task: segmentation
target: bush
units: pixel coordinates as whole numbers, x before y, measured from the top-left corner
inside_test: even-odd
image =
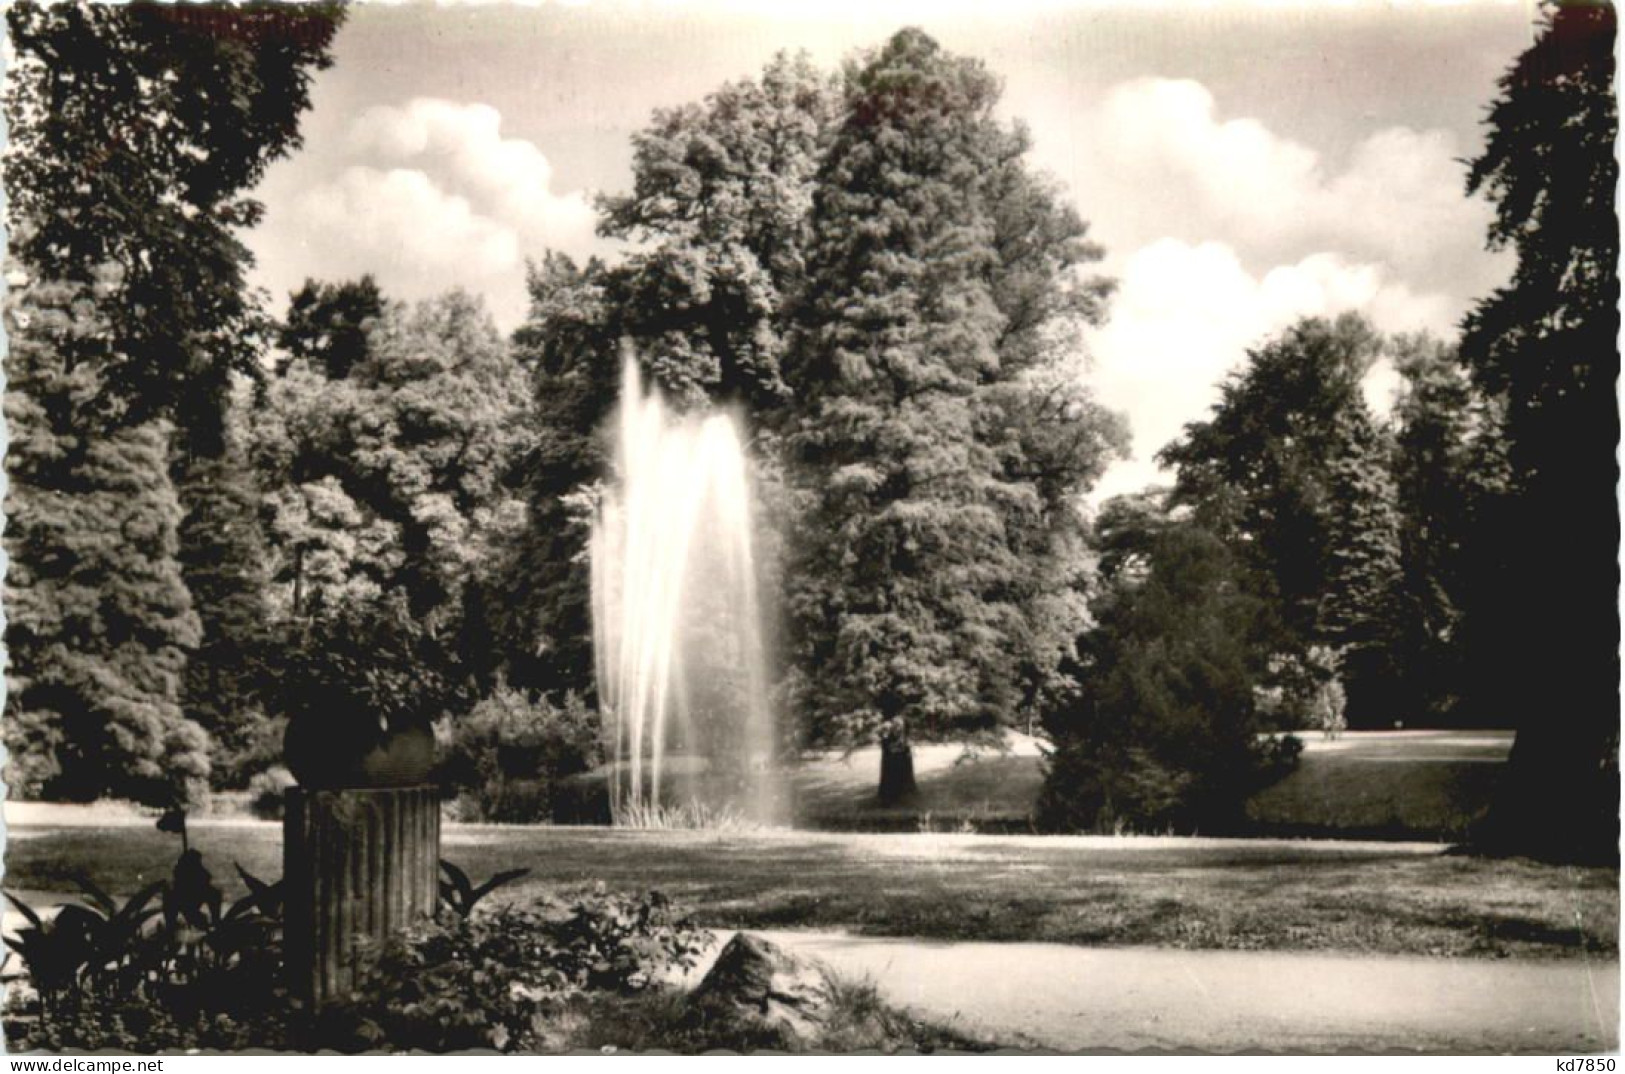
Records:
[[[249,808],[254,817],[277,821],[283,817],[287,789],[295,785],[295,779],[285,766],[278,765],[254,775],[248,782]]]
[[[571,1013],[578,999],[588,992],[627,995],[657,989],[671,972],[693,966],[709,942],[709,934],[688,924],[661,895],[627,896],[600,892],[572,900],[544,900],[530,907],[508,907],[467,917],[446,915],[413,927],[383,946],[350,1003],[327,1014],[320,1036],[328,1045],[346,1050],[385,1048],[436,1051],[487,1049],[509,1052],[558,1051],[569,1047],[574,1025]]]
[[[1219,539],[1193,523],[1171,521],[1147,538],[1143,563],[1116,573],[1092,606],[1099,626],[1079,642],[1078,694],[1046,719],[1055,744],[1039,806],[1039,818],[1046,827],[1064,830],[1213,831],[1238,827],[1244,802],[1271,774],[1258,739],[1259,723],[1254,688],[1272,637],[1271,622],[1250,578]]]
[[[443,722],[436,730],[441,743],[441,781],[448,791],[458,796],[459,819],[517,823],[550,821],[559,780],[592,768],[601,756],[599,715],[571,691],[559,705],[544,697],[533,701],[521,691],[502,687],[476,705],[464,718]]]

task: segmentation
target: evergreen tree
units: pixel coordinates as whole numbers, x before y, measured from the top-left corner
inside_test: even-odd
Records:
[[[209,769],[207,736],[183,714],[179,703],[187,653],[199,642],[199,624],[176,560],[181,510],[165,464],[171,433],[157,420],[98,432],[92,415],[101,404],[111,331],[103,310],[123,281],[110,265],[93,285],[36,280],[15,272],[7,326],[10,343],[5,409],[9,433],[6,547],[8,556],[6,744],[11,755],[6,780],[20,794],[84,800],[113,795],[158,804],[191,800],[204,785]]]
[[[1270,774],[1269,750],[1260,740],[1255,687],[1264,680],[1267,656],[1275,646],[1273,620],[1252,575],[1224,541],[1187,517],[1169,516],[1161,495],[1151,493],[1107,503],[1101,511],[1095,542],[1107,553],[1092,611],[1098,623],[1080,641],[1075,695],[1050,711],[1045,723],[1055,745],[1038,808],[1042,823],[1057,829],[1113,831],[1122,826],[1141,830],[1222,831],[1240,821],[1243,802]]]
[[[1496,686],[1519,726],[1508,774],[1482,837],[1486,845],[1540,855],[1617,857],[1619,682],[1617,447],[1618,439],[1619,229],[1613,201],[1618,183],[1615,63],[1616,13],[1611,3],[1569,0],[1548,5],[1540,35],[1500,81],[1501,93],[1488,114],[1486,148],[1472,165],[1467,189],[1485,194],[1496,208],[1488,242],[1517,252],[1517,267],[1510,282],[1482,301],[1465,320],[1460,352],[1480,389],[1503,407],[1510,486],[1494,505],[1486,529],[1501,545],[1504,565],[1486,633],[1495,640],[1475,669]]]
[[[807,309],[791,372],[798,396],[790,442],[800,482],[815,501],[792,535],[791,606],[798,663],[807,681],[799,697],[814,737],[849,741],[879,738],[882,747],[881,798],[892,801],[913,791],[910,736],[990,731],[1016,704],[1016,668],[1005,640],[1021,630],[1012,584],[1020,572],[1000,507],[1033,494],[1001,475],[994,452],[976,435],[984,404],[979,389],[999,373],[997,342],[1005,325],[987,282],[997,261],[986,177],[996,173],[1013,136],[988,118],[999,88],[979,63],[948,57],[926,34],[907,29],[848,75],[844,119],[823,162],[813,211]]]
[[[1496,409],[1473,388],[1454,348],[1422,337],[1401,340],[1395,363],[1404,383],[1393,414],[1396,426],[1393,469],[1401,527],[1402,598],[1401,633],[1396,645],[1416,710],[1428,712],[1430,722],[1446,721],[1471,726],[1494,725],[1508,718],[1492,695],[1479,690],[1471,666],[1475,643],[1476,608],[1497,590],[1495,541],[1486,538],[1485,505],[1505,488],[1506,468]]]
[[[1401,527],[1390,466],[1390,440],[1361,407],[1341,412],[1333,432],[1337,450],[1326,471],[1325,590],[1316,614],[1316,640],[1337,652],[1342,677],[1357,689],[1355,718],[1373,726],[1412,716],[1397,651],[1402,619]]]
[[[1291,656],[1301,656],[1309,645],[1354,646],[1366,654],[1348,665],[1351,722],[1392,722],[1397,672],[1383,655],[1393,639],[1398,593],[1398,532],[1387,444],[1364,401],[1359,382],[1386,344],[1361,317],[1346,314],[1334,322],[1306,318],[1249,355],[1248,365],[1225,382],[1210,420],[1189,424],[1181,438],[1162,450],[1160,460],[1179,469],[1174,501],[1193,507],[1202,524],[1225,539],[1273,587],[1280,617],[1293,636]]]

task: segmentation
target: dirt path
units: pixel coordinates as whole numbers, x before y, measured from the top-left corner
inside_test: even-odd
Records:
[[[1616,960],[1457,960],[1255,952],[1088,948],[1054,944],[951,943],[859,937],[837,933],[765,932],[766,936],[851,976],[869,976],[892,1002],[997,1038],[1017,1034],[1037,1045],[1067,1051],[1187,1051],[1588,1053],[1617,1050],[1621,967]]]

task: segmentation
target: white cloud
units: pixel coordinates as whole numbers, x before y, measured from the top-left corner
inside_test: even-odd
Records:
[[[1504,277],[1505,263],[1483,254],[1482,241],[1490,215],[1484,201],[1465,197],[1462,152],[1449,132],[1393,127],[1378,130],[1353,147],[1339,168],[1315,150],[1276,133],[1252,117],[1224,118],[1213,95],[1198,81],[1143,78],[1116,85],[1085,123],[1090,128],[1092,152],[1082,183],[1104,211],[1126,209],[1119,231],[1135,236],[1134,245],[1170,235],[1195,242],[1217,239],[1231,245],[1249,263],[1277,264],[1311,250],[1336,250],[1355,260],[1381,264],[1424,287],[1482,293]]]
[[[369,109],[354,122],[350,140],[358,150],[438,169],[452,189],[470,198],[483,212],[513,228],[536,254],[546,246],[579,254],[592,247],[595,216],[586,192],[555,193],[552,189],[552,166],[542,152],[528,140],[501,137],[502,116],[496,109],[482,103],[460,103],[434,98],[415,98],[402,107],[382,106]]]
[[[524,261],[553,248],[581,258],[605,248],[594,234],[595,218],[588,191],[555,192],[552,166],[543,152],[528,140],[503,137],[501,113],[487,105],[417,97],[400,106],[369,107],[337,135],[327,168],[290,190],[281,247],[293,249],[304,274],[332,280],[373,272],[388,295],[408,299],[423,298],[458,286],[483,295],[500,325],[510,329],[522,319],[526,308]],[[278,246],[270,247],[275,260],[287,260]]]
[[[410,266],[417,270],[442,270],[459,264],[478,277],[515,269],[520,265],[519,239],[513,229],[475,212],[465,198],[445,192],[423,171],[399,168],[384,171],[366,166],[350,166],[331,182],[308,191],[302,205],[311,228],[318,233],[342,237],[345,242],[379,259],[379,268]]]
[[[1208,88],[1192,80],[1142,78],[1118,84],[1096,105],[1079,112],[1071,154],[1038,159],[1070,176],[1083,209],[1097,217],[1107,244],[1120,244],[1104,267],[1120,281],[1108,324],[1092,333],[1093,382],[1103,402],[1127,411],[1134,431],[1134,457],[1110,470],[1095,494],[1097,498],[1167,479],[1151,458],[1188,423],[1206,414],[1226,373],[1240,365],[1247,350],[1302,316],[1361,311],[1386,332],[1425,330],[1449,337],[1468,301],[1504,280],[1508,262],[1481,249],[1490,211],[1483,201],[1465,197],[1460,150],[1448,132],[1392,127],[1376,130],[1335,160],[1250,118],[1226,116]],[[1380,362],[1363,385],[1368,400],[1379,410],[1390,406],[1398,374]]]
[[[1094,493],[1098,499],[1165,479],[1152,460],[1155,453],[1178,435],[1185,423],[1202,417],[1217,398],[1219,382],[1245,360],[1246,351],[1303,316],[1330,316],[1349,310],[1364,312],[1384,332],[1425,330],[1446,335],[1461,311],[1445,296],[1415,293],[1373,264],[1354,263],[1336,254],[1317,253],[1258,275],[1248,272],[1234,249],[1218,241],[1195,244],[1163,238],[1125,259],[1109,322],[1091,333],[1089,343],[1094,362],[1090,380],[1103,403],[1129,412],[1134,435],[1134,457],[1113,467]],[[1385,407],[1395,380],[1392,369],[1379,365],[1367,380],[1367,398]]]

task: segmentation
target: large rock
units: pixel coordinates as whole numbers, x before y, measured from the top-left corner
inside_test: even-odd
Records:
[[[834,997],[826,969],[820,963],[794,955],[761,937],[743,932],[736,934],[690,997],[691,1010],[710,1026],[729,1029],[731,1035],[765,1044],[814,1044],[833,1012]]]

